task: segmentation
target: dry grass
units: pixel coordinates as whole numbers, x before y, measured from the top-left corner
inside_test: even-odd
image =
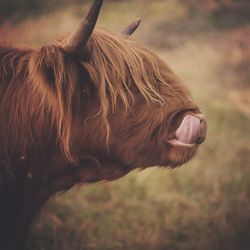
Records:
[[[68,193],[56,196],[41,212],[31,230],[28,249],[64,250],[73,249],[163,249],[242,250],[250,248],[250,115],[249,35],[249,24],[231,26],[227,29],[217,29],[206,15],[202,16],[199,12],[191,16],[186,6],[179,1],[141,1],[136,1],[113,1],[105,4],[100,20],[101,25],[117,31],[135,17],[142,16],[144,21],[136,37],[149,46],[165,60],[190,87],[194,98],[206,113],[209,125],[208,141],[201,147],[199,154],[192,162],[181,168],[172,171],[154,168],[141,172],[132,173],[119,181],[87,186],[79,190],[75,188]],[[34,46],[49,42],[60,34],[67,33],[77,21],[79,14],[86,6],[81,9],[71,8],[35,19],[25,20],[13,28],[7,23],[0,28],[1,36],[0,41],[17,42]]]

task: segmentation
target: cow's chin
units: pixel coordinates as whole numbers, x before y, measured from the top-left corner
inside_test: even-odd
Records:
[[[196,154],[198,150],[199,144],[186,144],[176,141],[173,142],[171,141],[165,145],[166,147],[156,158],[155,154],[154,156],[155,157],[146,159],[141,159],[144,157],[140,157],[138,158],[142,160],[128,165],[124,164],[124,166],[128,167],[131,169],[138,169],[136,168],[144,169],[152,167],[173,168],[179,167],[180,166],[190,161]]]
[[[180,166],[189,161],[194,157],[197,152],[199,144],[187,144],[180,142],[177,140],[172,140],[168,142],[169,146],[168,157],[169,160],[166,162],[166,166],[169,167],[174,168]]]

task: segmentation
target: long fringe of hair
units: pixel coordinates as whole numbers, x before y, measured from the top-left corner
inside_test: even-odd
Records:
[[[178,83],[180,81],[166,64],[161,59],[151,52],[146,49],[140,44],[137,41],[117,36],[108,31],[102,29],[95,32],[90,39],[88,49],[90,52],[90,60],[86,62],[83,61],[82,64],[89,74],[93,82],[98,84],[98,89],[101,105],[99,114],[101,112],[107,131],[107,145],[110,131],[109,126],[108,115],[110,112],[114,112],[117,105],[117,101],[121,100],[124,105],[126,110],[130,109],[135,102],[136,98],[134,88],[145,99],[147,103],[154,102],[158,103],[161,106],[165,104],[165,97],[161,96],[160,89],[163,87],[169,89],[168,95],[179,95],[180,100],[184,93],[189,96],[188,90]],[[170,84],[174,82],[174,86]]]

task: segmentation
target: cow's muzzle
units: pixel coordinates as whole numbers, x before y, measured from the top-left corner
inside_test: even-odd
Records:
[[[177,145],[188,146],[192,146],[200,144],[205,141],[207,132],[207,123],[203,115],[199,114],[189,114],[185,115],[175,133],[174,138],[172,138],[169,142],[172,144]]]

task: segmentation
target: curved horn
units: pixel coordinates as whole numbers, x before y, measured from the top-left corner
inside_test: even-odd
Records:
[[[126,37],[128,37],[132,35],[138,27],[140,25],[141,21],[141,20],[142,19],[138,18],[134,21],[128,26],[123,30],[121,34]]]
[[[64,48],[66,51],[70,53],[78,56],[84,53],[84,49],[95,27],[100,11],[101,7],[103,3],[103,0],[95,0],[87,15],[85,17],[81,22],[71,34],[67,40],[65,45]]]

